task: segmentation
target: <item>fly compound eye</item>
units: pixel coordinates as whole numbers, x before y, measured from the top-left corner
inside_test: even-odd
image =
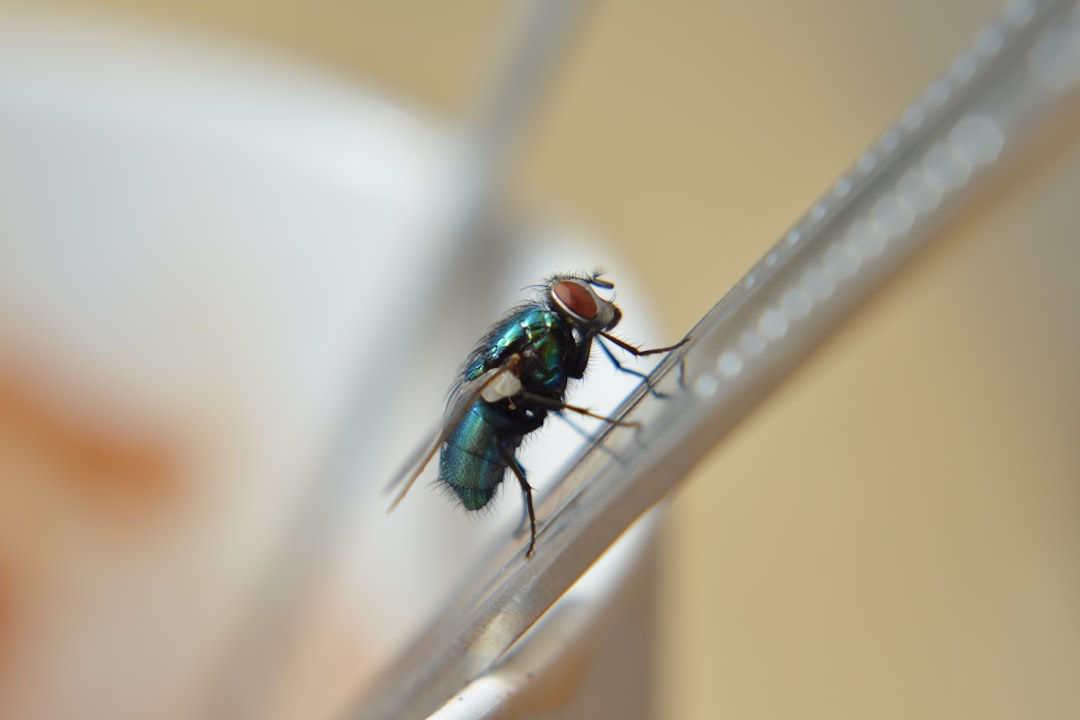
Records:
[[[596,295],[588,288],[581,283],[569,280],[564,280],[555,283],[552,289],[552,294],[559,305],[569,313],[585,321],[590,321],[596,318],[599,311]]]

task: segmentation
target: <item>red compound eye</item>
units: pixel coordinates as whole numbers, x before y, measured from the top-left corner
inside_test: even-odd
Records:
[[[554,285],[553,292],[560,303],[571,312],[584,319],[591,320],[598,315],[598,307],[593,294],[579,283],[571,281],[560,281]]]

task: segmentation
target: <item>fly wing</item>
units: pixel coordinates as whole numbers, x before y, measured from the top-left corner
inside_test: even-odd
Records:
[[[509,373],[514,374],[520,359],[515,353],[504,364],[474,380],[459,384],[452,393],[441,423],[434,431],[428,434],[425,440],[410,457],[394,477],[387,487],[388,491],[403,483],[402,487],[389,507],[388,512],[393,510],[405,496],[439,449],[464,417],[473,403],[480,399],[485,390]]]

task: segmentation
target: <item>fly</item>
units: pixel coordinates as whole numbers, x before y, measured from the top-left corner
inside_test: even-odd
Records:
[[[531,485],[515,455],[525,436],[541,428],[549,412],[569,411],[617,425],[631,425],[564,402],[568,381],[583,378],[594,340],[620,370],[646,378],[644,374],[621,366],[603,339],[638,357],[671,351],[687,342],[688,338],[670,347],[641,349],[609,333],[621,320],[620,308],[597,294],[596,289],[612,290],[615,284],[594,275],[555,275],[542,284],[537,299],[515,307],[486,334],[467,359],[449,399],[441,428],[403,469],[393,484],[405,479],[404,486],[391,505],[391,510],[400,502],[438,450],[439,454],[439,481],[450,488],[466,510],[475,511],[487,506],[510,470],[520,484],[530,524],[530,542],[526,557],[532,554],[536,541],[536,524]]]

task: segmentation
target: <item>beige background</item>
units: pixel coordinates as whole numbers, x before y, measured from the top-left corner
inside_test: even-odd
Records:
[[[659,717],[851,718],[1068,718],[1080,716],[1080,419],[1077,210],[1080,182],[1080,114],[1074,111],[941,235],[927,252],[700,467],[671,506],[660,591]],[[779,3],[659,2],[596,2],[534,127],[515,190],[523,205],[571,211],[619,246],[655,295],[658,315],[674,335],[692,325],[1001,7],[997,0]],[[301,2],[297,0],[98,0],[78,3],[208,30],[285,52],[444,117],[464,112],[486,71],[507,6],[491,1]]]

